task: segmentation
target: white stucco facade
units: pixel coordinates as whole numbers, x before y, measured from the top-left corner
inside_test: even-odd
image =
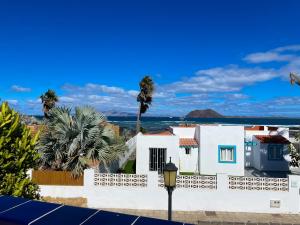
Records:
[[[143,174],[151,172],[149,168],[149,148],[166,148],[166,161],[171,157],[176,166],[179,168],[179,172],[184,173],[198,173],[208,175],[215,175],[218,173],[227,173],[230,175],[244,176],[244,126],[209,125],[199,125],[192,127],[171,127],[169,135],[163,134],[154,134],[148,135],[138,134],[137,139],[136,164],[136,174]],[[219,158],[219,147],[224,145],[233,146],[234,150],[235,162],[229,163],[220,162]],[[189,141],[193,141],[194,145],[189,146]]]
[[[198,167],[199,163],[198,162],[198,157],[199,147],[191,147],[189,151],[191,152],[188,154],[186,153],[186,149],[183,147],[182,146],[179,150],[179,161],[180,159],[179,167],[179,171],[183,173],[197,173],[199,172]]]
[[[195,132],[196,128],[195,126],[191,127],[177,127],[173,126],[173,128],[171,125],[170,129],[172,133],[180,137],[181,138],[194,138],[195,136]]]
[[[244,126],[199,126],[196,128],[201,130],[199,131],[200,147],[200,173],[207,175],[215,175],[218,173],[226,173],[230,175],[243,176],[244,174]],[[218,157],[219,153],[219,146],[223,145],[230,146],[235,146],[235,154],[236,160],[232,163],[224,163],[220,162]]]
[[[149,167],[149,149],[152,148],[165,148],[166,150],[166,161],[169,161],[169,157],[171,157],[173,163],[179,168],[179,137],[175,135],[167,135],[163,136],[159,135],[144,135],[140,133],[137,135],[136,146],[137,144],[136,151],[136,173],[139,174],[146,174],[150,172]]]
[[[288,191],[246,190],[248,189],[239,190],[229,189],[229,177],[223,173],[217,175],[217,184],[215,189],[176,188],[173,194],[173,210],[190,211],[197,211],[201,210],[214,211],[245,212],[274,213],[300,213],[299,191],[300,185],[300,176],[294,175],[289,175],[288,180]],[[88,207],[97,208],[115,208],[136,209],[163,210],[167,210],[167,194],[164,188],[158,186],[158,179],[157,174],[147,174],[147,184],[145,187],[121,186],[116,186],[106,185],[108,186],[95,185],[95,173],[93,169],[89,169],[84,171],[84,186],[66,186],[40,185],[40,194],[44,197],[71,198],[79,197],[86,198]],[[272,200],[280,201],[280,206],[274,208],[269,205]],[[118,182],[122,182],[121,178]]]

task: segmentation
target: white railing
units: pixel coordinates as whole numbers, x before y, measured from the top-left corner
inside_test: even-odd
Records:
[[[132,154],[136,149],[136,139],[137,139],[135,135],[134,137],[133,137],[126,142],[127,148],[128,146],[128,151],[126,151],[120,159],[119,162],[119,168],[122,168]]]
[[[245,177],[229,176],[229,189],[234,190],[245,190],[262,191],[260,190],[267,191],[289,191],[289,182],[288,178],[279,178],[259,177]]]
[[[215,176],[208,176],[194,175],[182,176],[184,175],[179,175],[178,177],[177,175],[176,188],[183,188],[202,189],[216,189],[217,187],[217,177]],[[162,175],[159,175],[158,180],[158,186],[160,187],[164,187],[164,179]]]
[[[147,175],[127,174],[118,174],[100,173],[95,173],[94,176],[94,185],[97,186],[110,186],[129,187],[147,187]]]

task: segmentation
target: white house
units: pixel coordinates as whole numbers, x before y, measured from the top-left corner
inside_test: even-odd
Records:
[[[258,170],[263,171],[289,171],[289,163],[286,159],[289,157],[288,146],[290,143],[286,138],[280,135],[254,135],[253,142],[254,143],[253,150],[253,167]]]
[[[195,125],[193,126],[188,126],[170,127],[170,131],[154,134],[138,134],[136,141],[136,174],[142,174],[156,172],[161,173],[165,163],[170,156],[173,162],[179,169],[179,173],[198,173],[208,175],[215,175],[218,173],[226,173],[231,175],[244,176],[244,126],[210,125]]]
[[[283,127],[254,126],[250,127],[245,127],[245,166],[254,168],[260,171],[289,171],[288,155],[289,135],[289,128]]]

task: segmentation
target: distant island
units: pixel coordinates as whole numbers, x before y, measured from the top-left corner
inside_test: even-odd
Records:
[[[275,118],[280,119],[278,118],[286,119],[289,117],[279,116],[266,116],[268,117],[260,116],[226,116],[219,113],[211,109],[205,109],[203,110],[194,110],[188,113],[185,117],[186,118]]]
[[[203,110],[194,110],[188,113],[185,117],[186,118],[222,118],[226,117],[222,115],[215,111],[211,109],[207,109]]]

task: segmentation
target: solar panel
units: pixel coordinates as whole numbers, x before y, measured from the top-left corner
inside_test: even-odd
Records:
[[[70,206],[63,206],[60,208],[47,215],[32,223],[34,225],[42,225],[55,224],[60,225],[58,224],[68,225],[79,224],[98,211],[94,209],[76,207]]]
[[[12,222],[18,224],[27,224],[39,217],[51,211],[60,206],[59,204],[48,204],[43,202],[35,201],[30,201],[17,207],[11,209],[0,214],[0,224],[5,222]]]
[[[30,200],[22,198],[18,198],[7,196],[0,196],[0,203],[1,201],[0,208],[0,213],[6,210],[11,209],[11,208],[21,204]]]
[[[100,211],[97,213],[83,224],[86,225],[114,225],[118,224],[127,225],[131,225],[138,217],[136,216],[119,213],[115,213],[106,211]]]
[[[184,223],[173,222],[169,221],[124,214],[105,211],[99,211],[95,209],[83,208],[43,202],[7,196],[0,196],[0,224],[3,225],[72,225],[76,224],[81,225],[116,225],[120,224],[125,225],[180,225]]]

